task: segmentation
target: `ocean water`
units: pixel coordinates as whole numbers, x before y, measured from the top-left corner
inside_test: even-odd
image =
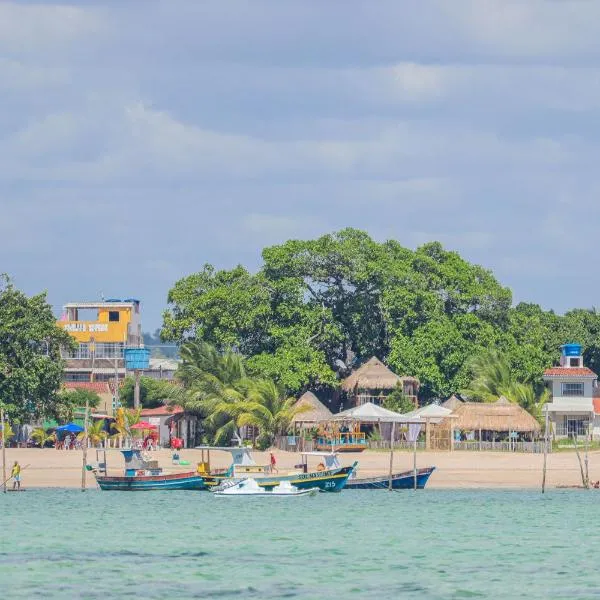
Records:
[[[21,494],[0,494],[0,598],[147,598],[293,598],[327,599],[332,598],[424,598],[439,599],[470,598],[585,599],[600,598],[600,493],[592,491],[564,490],[542,494],[531,491],[355,491],[296,498],[219,498],[207,492],[148,492],[130,493],[66,490],[31,490]]]

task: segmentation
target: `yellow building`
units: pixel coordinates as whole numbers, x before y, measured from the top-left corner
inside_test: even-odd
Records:
[[[139,300],[130,298],[123,300],[110,300],[99,302],[70,303],[65,305],[63,313],[58,325],[73,336],[78,345],[75,351],[63,351],[63,357],[66,361],[64,376],[65,381],[93,382],[98,381],[112,381],[125,378],[125,365],[123,352],[126,347],[142,345],[141,317]]]

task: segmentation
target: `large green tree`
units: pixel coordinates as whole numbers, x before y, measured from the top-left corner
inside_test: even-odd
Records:
[[[192,338],[209,342],[219,350],[233,349],[242,353],[249,376],[271,378],[293,394],[309,387],[335,387],[348,369],[375,355],[389,364],[400,375],[416,375],[421,381],[422,400],[447,396],[468,386],[473,376],[468,361],[492,347],[505,356],[515,380],[539,384],[543,370],[558,360],[560,345],[571,340],[584,344],[586,364],[600,370],[600,315],[594,310],[573,310],[562,317],[533,304],[520,304],[513,308],[511,291],[500,284],[491,272],[432,241],[412,251],[393,239],[379,244],[362,231],[347,229],[311,240],[292,240],[263,250],[263,264],[255,275],[240,266],[228,271],[217,271],[207,264],[204,269],[177,282],[169,294],[162,332],[163,339],[181,343]]]
[[[63,364],[60,353],[61,346],[70,347],[73,343],[71,337],[57,326],[55,317],[44,293],[29,297],[15,287],[7,276],[3,275],[0,279],[0,401],[4,406],[10,419],[23,422],[57,413],[61,400],[59,393],[62,376]]]

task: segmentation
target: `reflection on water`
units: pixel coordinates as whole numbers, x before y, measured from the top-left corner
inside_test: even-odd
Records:
[[[591,491],[554,491],[543,496],[537,492],[428,490],[417,492],[356,491],[297,498],[216,498],[205,492],[109,493],[62,490],[29,490],[26,495],[0,495],[0,585],[7,598],[230,598],[529,598],[600,598],[600,577],[597,565],[600,547],[595,525],[599,493]]]

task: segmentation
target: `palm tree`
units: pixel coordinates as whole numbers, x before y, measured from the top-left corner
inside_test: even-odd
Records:
[[[104,422],[102,419],[98,419],[89,424],[87,430],[87,438],[91,444],[92,447],[96,447],[102,443],[108,436],[107,432],[104,429]],[[86,432],[82,432],[78,434],[77,439],[85,442],[86,436]]]
[[[235,419],[236,427],[252,426],[258,428],[259,432],[257,443],[260,449],[265,449],[272,444],[276,436],[285,434],[289,429],[294,416],[312,409],[307,405],[297,405],[296,398],[286,397],[281,388],[276,385],[272,380],[259,379],[252,382],[246,399],[234,405],[231,414]]]
[[[462,391],[468,397],[485,402],[493,402],[503,395],[510,399],[512,386],[516,383],[511,372],[510,366],[505,356],[500,354],[494,350],[489,350],[472,358],[469,365],[470,370],[472,374],[472,379],[470,385]]]
[[[178,371],[178,378],[183,384],[183,389],[171,389],[169,404],[179,404],[187,411],[198,414],[204,418],[204,426],[212,436],[214,444],[228,444],[234,436],[239,438],[238,428],[235,420],[237,412],[235,406],[247,399],[252,382],[247,376],[241,355],[229,350],[221,354],[211,345],[203,341],[193,340],[182,345],[181,350],[182,364]]]
[[[139,409],[129,409],[131,410],[119,409],[117,412],[116,421],[111,424],[111,430],[115,432],[111,438],[111,439],[115,438],[119,441],[119,445],[122,446],[124,441],[130,440],[133,436],[131,427],[139,422],[141,417],[141,408]]]
[[[35,428],[31,434],[31,438],[41,447],[39,448],[44,448],[47,443],[55,439],[55,433],[48,433],[43,427],[39,427]]]
[[[0,430],[0,440],[2,440],[2,444],[4,444],[4,440],[6,439],[7,441],[13,438],[15,434],[9,423],[6,420],[4,423],[4,431]]]
[[[471,359],[470,367],[473,374],[473,378],[468,388],[462,391],[466,396],[485,402],[494,402],[502,395],[510,401],[519,405],[541,421],[543,405],[549,400],[550,394],[546,388],[539,393],[531,382],[525,381],[517,381],[512,374],[507,358],[494,350],[489,350]]]

